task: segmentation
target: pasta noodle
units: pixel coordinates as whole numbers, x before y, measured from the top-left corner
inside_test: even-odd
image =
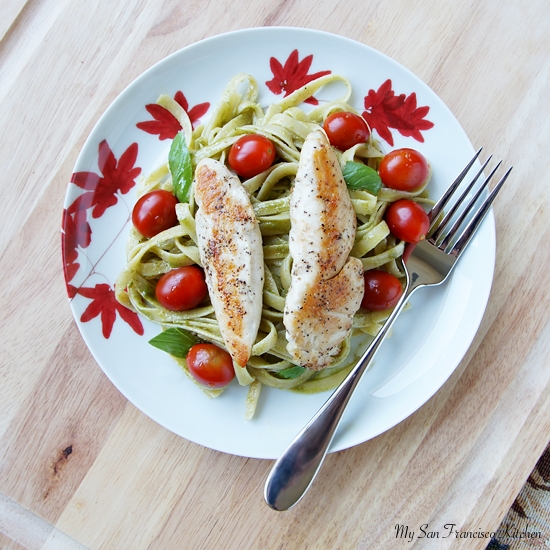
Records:
[[[356,356],[352,339],[359,334],[364,347],[368,342],[368,336],[374,336],[390,311],[374,312],[359,311],[355,316],[352,334],[345,340],[331,367],[318,371],[301,368],[295,370],[286,347],[285,330],[282,324],[285,296],[290,284],[291,262],[288,243],[290,193],[297,170],[301,147],[307,135],[320,126],[329,114],[339,111],[357,112],[348,102],[352,92],[350,82],[344,77],[332,74],[319,78],[265,109],[258,103],[258,85],[252,75],[237,74],[229,83],[208,122],[194,129],[184,109],[169,96],[161,95],[157,102],[171,112],[181,124],[194,166],[202,159],[209,157],[224,161],[231,145],[244,134],[260,134],[273,141],[279,161],[263,173],[242,182],[249,193],[262,235],[265,272],[262,319],[258,336],[252,350],[252,356],[246,369],[237,369],[239,384],[249,386],[246,407],[246,417],[252,417],[263,384],[277,388],[313,392],[335,387],[352,367]],[[155,295],[156,280],[163,274],[175,268],[200,263],[194,217],[196,206],[191,192],[190,202],[176,205],[178,225],[147,240],[132,226],[127,245],[127,263],[116,281],[116,296],[121,303],[164,328],[179,327],[192,333],[202,340],[225,346],[210,303],[184,312],[169,311],[159,304]],[[358,221],[356,239],[351,254],[361,259],[365,270],[382,267],[399,278],[403,276],[396,261],[403,254],[404,244],[393,237],[384,219],[384,212],[390,203],[401,198],[413,198],[420,201],[428,200],[424,186],[415,193],[403,192],[382,188],[376,196],[364,190],[349,190]],[[345,152],[337,152],[342,167],[349,161],[359,162],[376,169],[384,154],[379,143],[371,136],[367,143],[354,146]],[[138,197],[155,189],[174,191],[167,161],[139,182]],[[321,88],[330,84],[345,88],[342,96],[305,111],[300,105]],[[213,397],[221,390],[205,390]],[[186,360],[178,360],[184,368]]]

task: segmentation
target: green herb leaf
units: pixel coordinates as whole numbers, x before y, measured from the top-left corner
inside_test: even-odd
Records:
[[[276,373],[278,377],[285,379],[293,379],[298,377],[307,370],[303,367],[299,366],[294,366],[281,370]]]
[[[361,163],[350,161],[345,164],[343,171],[344,180],[346,181],[348,188],[355,190],[365,190],[373,195],[377,195],[381,187],[382,182],[377,171],[370,167]]]
[[[189,202],[190,197],[190,193],[193,177],[193,171],[192,167],[191,156],[187,146],[183,131],[179,131],[172,142],[169,154],[169,168],[171,173],[174,190],[175,195],[180,202],[185,203]]]
[[[178,358],[185,358],[193,345],[197,343],[196,338],[190,333],[180,328],[173,327],[162,332],[150,340],[148,343]]]

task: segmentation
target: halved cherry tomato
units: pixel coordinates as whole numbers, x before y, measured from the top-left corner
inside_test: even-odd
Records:
[[[403,288],[398,278],[386,271],[373,269],[364,273],[365,291],[362,302],[362,307],[371,311],[379,311],[390,308],[396,305],[403,293]]]
[[[183,311],[195,308],[201,303],[206,296],[208,291],[203,270],[200,267],[191,265],[173,269],[163,275],[159,280],[156,287],[156,296],[160,304],[167,309],[174,311]]]
[[[175,207],[178,202],[174,195],[168,191],[164,190],[155,190],[144,195],[138,200],[133,209],[132,214],[132,221],[137,230],[145,237],[150,238],[165,230],[175,226],[178,224]]]
[[[422,154],[415,150],[407,148],[393,150],[383,157],[378,170],[380,177],[384,185],[392,189],[403,191],[412,191],[421,187],[428,177],[429,173],[429,166],[427,160]]]
[[[399,239],[411,243],[416,243],[424,239],[429,229],[430,225],[428,216],[422,207],[417,203],[408,199],[400,199],[389,206],[385,214],[385,220],[392,234]]]
[[[250,178],[266,170],[272,165],[275,158],[275,148],[271,140],[261,135],[255,134],[250,134],[241,137],[232,146],[229,153],[228,160],[230,167],[240,176],[246,179]]]
[[[188,368],[192,376],[200,383],[211,388],[220,388],[229,384],[233,379],[235,375],[232,358],[228,352],[213,344],[207,343],[200,343],[192,346],[188,353],[186,360]]]
[[[369,128],[363,118],[351,112],[335,112],[327,117],[324,122],[323,127],[332,145],[340,150],[344,151],[357,144],[366,142],[370,134]]]

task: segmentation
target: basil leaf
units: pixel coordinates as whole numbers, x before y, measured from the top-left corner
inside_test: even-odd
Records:
[[[183,131],[179,131],[172,142],[169,154],[169,167],[172,177],[173,186],[175,195],[180,202],[185,203],[189,202],[191,188],[193,177],[193,171],[192,167],[191,156],[187,146]]]
[[[173,327],[162,332],[150,340],[148,343],[176,357],[180,358],[184,358],[188,355],[189,349],[198,342],[193,335],[181,328]]]
[[[355,190],[365,190],[373,195],[377,195],[381,187],[381,179],[377,171],[370,167],[361,163],[350,161],[345,164],[343,171],[344,180],[346,181],[348,188]]]
[[[286,379],[291,379],[296,378],[306,371],[305,367],[297,366],[292,366],[277,372],[276,375],[281,378]]]

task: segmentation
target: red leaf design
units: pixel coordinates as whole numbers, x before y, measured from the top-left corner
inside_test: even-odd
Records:
[[[68,207],[67,212],[70,214],[74,214],[78,212],[84,212],[84,216],[86,210],[92,207],[94,194],[93,191],[84,193],[75,199],[72,204]],[[99,176],[98,179],[99,182]]]
[[[67,210],[71,214],[92,208],[92,218],[100,218],[108,207],[115,205],[118,201],[117,193],[126,194],[135,186],[135,180],[141,172],[141,168],[134,166],[137,159],[138,149],[138,143],[132,143],[124,152],[118,161],[114,155],[107,141],[103,139],[98,148],[98,166],[102,176],[91,172],[77,172],[72,175],[71,182],[87,191],[78,197]]]
[[[93,195],[89,206],[93,207],[92,214],[93,219],[101,217],[107,208],[116,204],[118,201],[117,193],[126,194],[135,186],[135,180],[141,172],[141,168],[134,166],[137,158],[138,150],[138,143],[132,143],[121,156],[118,163],[106,140],[103,140],[99,145],[99,152],[98,163],[102,176],[98,181],[97,185],[93,191]]]
[[[308,74],[313,60],[313,55],[309,55],[300,61],[297,48],[291,52],[283,66],[276,58],[270,57],[270,68],[274,77],[265,83],[269,90],[276,95],[282,94],[286,97],[298,89],[312,81],[320,77],[331,73],[331,70],[316,72],[318,73]],[[312,104],[318,104],[318,102],[314,97],[310,97],[305,101]]]
[[[70,284],[68,284],[66,285],[67,289],[67,292],[70,299],[72,299],[77,293],[77,288],[74,286]]]
[[[424,138],[420,132],[431,128],[435,125],[425,118],[429,111],[429,106],[417,107],[416,93],[412,92],[408,97],[404,94],[396,95],[392,88],[392,81],[388,78],[377,91],[370,89],[364,100],[365,110],[362,114],[372,130],[376,130],[381,138],[393,146],[394,142],[390,128],[397,129],[404,137],[412,137],[418,141],[423,142]]]
[[[205,115],[208,110],[211,103],[205,102],[196,105],[189,110],[188,114],[194,128],[201,118],[201,117]]]
[[[417,108],[416,94],[413,92],[405,101],[403,105],[399,110],[399,115],[401,119],[405,124],[401,127],[397,127],[398,131],[405,137],[412,137],[420,142],[424,142],[424,138],[420,130],[427,130],[433,127],[435,125],[430,121],[423,119],[429,113],[429,107],[426,106]]]
[[[124,306],[117,301],[116,306],[117,311],[122,319],[131,326],[132,329],[139,335],[143,335],[144,331],[143,326],[139,317],[137,314]]]
[[[70,208],[63,211],[62,229],[63,233],[62,244],[62,251],[65,279],[66,283],[72,280],[76,274],[80,266],[76,261],[78,257],[77,247],[85,248],[88,247],[91,241],[91,229],[86,219],[86,214],[84,210],[77,209],[71,214],[69,210]]]
[[[146,132],[154,135],[157,134],[160,140],[173,139],[182,128],[179,122],[168,110],[161,106],[156,104],[149,104],[145,106],[147,110],[153,117],[155,120],[140,122],[135,125],[140,129]]]
[[[92,172],[78,172],[72,174],[71,182],[76,184],[79,187],[86,190],[94,190],[99,182],[100,176]]]
[[[112,172],[116,170],[117,163],[116,158],[106,140],[102,140],[99,144],[98,149],[98,163],[99,171],[105,176]],[[99,183],[101,179],[97,182]]]
[[[158,136],[160,140],[173,139],[182,128],[178,120],[165,108],[157,104],[149,104],[144,107],[152,115],[154,120],[140,122],[136,124],[138,128],[148,133]],[[188,102],[183,92],[177,90],[174,99],[187,113],[194,128],[200,119],[208,110],[211,104],[207,102],[198,104],[190,109]]]
[[[115,169],[109,174],[103,172],[104,178],[108,178],[110,175],[111,180],[117,182],[117,189],[123,194],[128,193],[135,185],[135,179],[141,172],[141,168],[134,168],[137,159],[138,149],[138,144],[134,142],[123,152],[119,159]],[[108,147],[106,140],[104,144]]]
[[[284,69],[280,62],[276,58],[272,57],[270,59],[270,68],[274,77],[272,81],[266,82],[266,84],[271,91],[275,94],[283,93]],[[292,55],[292,53],[290,54],[289,59]]]
[[[175,95],[174,96],[174,100],[187,112],[189,108],[188,102],[185,96],[182,91],[177,91]]]
[[[144,331],[141,321],[135,312],[129,310],[120,304],[116,299],[114,291],[107,283],[99,283],[92,288],[82,287],[77,289],[76,293],[92,300],[85,310],[80,318],[81,322],[87,322],[99,316],[101,320],[103,336],[108,339],[111,335],[117,312],[124,321],[128,323],[133,330],[139,335],[143,335]]]
[[[80,268],[80,263],[65,263],[64,268],[64,273],[66,284],[68,294],[71,299],[74,295],[74,292],[71,297],[71,292],[70,287],[75,288],[67,283],[72,280]]]
[[[91,229],[85,217],[85,212],[79,210],[74,215],[70,215],[68,210],[63,210],[63,224],[62,228],[64,233],[64,256],[67,263],[73,263],[77,258],[77,247],[87,248],[91,241]]]

